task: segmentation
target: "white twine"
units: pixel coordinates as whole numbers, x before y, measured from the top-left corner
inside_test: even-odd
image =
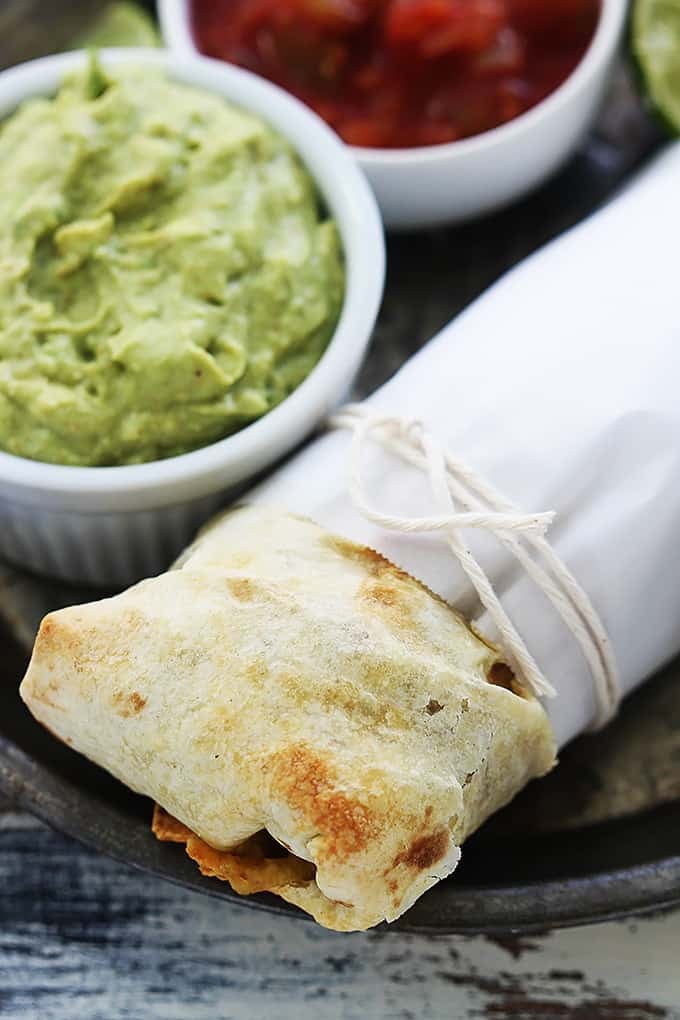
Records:
[[[544,537],[555,513],[524,514],[473,471],[442,448],[417,420],[374,414],[361,405],[345,405],[328,421],[331,427],[353,430],[349,485],[353,505],[366,519],[384,529],[409,534],[441,532],[476,592],[480,602],[495,625],[505,656],[537,697],[556,695],[503,607],[487,575],[466,546],[460,534],[465,527],[489,531],[511,553],[552,604],[579,645],[592,673],[596,705],[593,728],[600,728],[614,716],[622,699],[618,670],[605,629],[590,598]],[[368,504],[361,472],[363,447],[370,438],[405,461],[427,473],[435,500],[442,513],[424,517],[404,517],[382,513]],[[458,512],[456,503],[465,509]],[[541,557],[541,564],[533,556]]]

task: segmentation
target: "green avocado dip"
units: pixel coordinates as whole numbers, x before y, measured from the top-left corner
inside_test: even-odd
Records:
[[[146,462],[187,452],[228,435],[272,409],[308,375],[321,356],[338,321],[344,290],[342,252],[335,224],[323,215],[313,181],[288,143],[261,120],[212,95],[168,80],[160,71],[124,68],[108,78],[93,60],[89,69],[67,79],[55,99],[28,100],[0,129],[0,448],[23,457],[66,465],[116,465]]]

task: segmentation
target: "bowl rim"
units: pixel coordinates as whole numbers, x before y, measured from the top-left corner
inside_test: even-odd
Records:
[[[512,144],[537,127],[546,118],[558,113],[578,91],[584,89],[603,64],[607,63],[614,54],[627,14],[626,0],[600,0],[601,8],[595,32],[582,58],[568,77],[553,91],[536,105],[506,123],[473,136],[451,142],[405,148],[391,148],[348,146],[362,166],[368,169],[431,165],[482,153],[506,142]],[[158,10],[161,32],[165,45],[173,52],[200,54],[189,26],[189,0],[158,0]]]
[[[159,488],[168,492],[179,482],[187,495],[197,496],[206,491],[205,482],[223,475],[227,485],[230,466],[247,463],[269,446],[276,447],[285,432],[301,438],[312,418],[320,419],[328,412],[347,387],[367,347],[382,298],[385,270],[385,246],[382,222],[372,190],[346,146],[320,118],[284,90],[247,71],[200,55],[145,48],[102,49],[99,55],[104,66],[135,65],[166,69],[170,77],[194,87],[214,92],[270,122],[289,141],[302,158],[337,223],[345,256],[346,276],[343,306],[336,328],[321,359],[297,388],[276,407],[235,433],[187,453],[146,463],[112,466],[71,466],[32,460],[0,450],[0,485],[11,486],[15,495],[41,493],[65,496],[84,495],[147,494]],[[83,50],[39,58],[0,72],[0,118],[8,115],[25,99],[54,92],[64,75],[83,66],[89,57]]]

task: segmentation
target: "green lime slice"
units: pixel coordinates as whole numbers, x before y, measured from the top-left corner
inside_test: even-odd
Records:
[[[643,86],[650,101],[657,112],[675,133],[680,133],[680,0],[635,0],[631,26],[631,40],[633,53],[643,80]]]
[[[116,2],[107,4],[88,30],[75,41],[78,47],[102,48],[107,47],[156,47],[161,45],[159,33],[151,16],[142,8],[132,2]]]

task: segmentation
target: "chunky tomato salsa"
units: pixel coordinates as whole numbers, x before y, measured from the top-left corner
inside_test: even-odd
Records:
[[[450,142],[484,132],[517,117],[555,90],[576,67],[588,46],[599,18],[600,0],[193,0],[193,31],[201,52],[243,66],[277,83],[311,106],[350,144],[371,147],[412,147]]]

